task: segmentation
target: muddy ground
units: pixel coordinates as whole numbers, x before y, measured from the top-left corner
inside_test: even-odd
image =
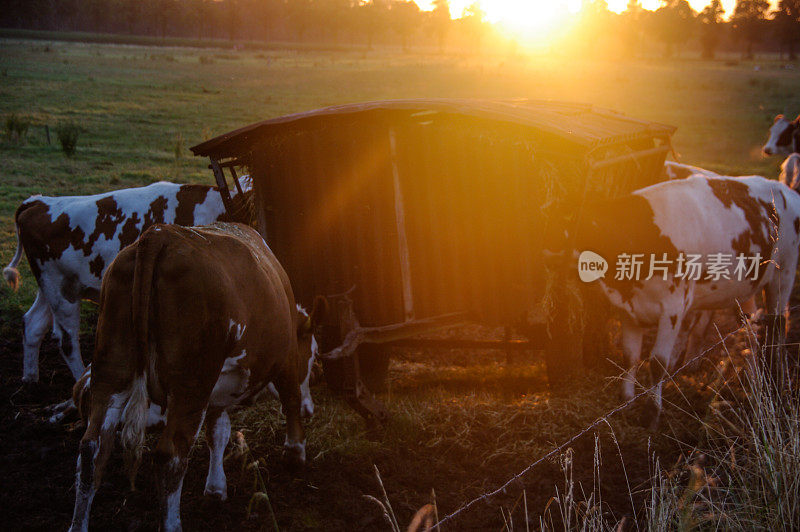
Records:
[[[302,472],[292,472],[281,460],[282,429],[276,404],[263,405],[232,415],[234,429],[243,431],[251,451],[243,458],[230,456],[226,461],[230,500],[216,503],[202,497],[208,458],[202,441],[195,446],[184,486],[182,512],[186,530],[275,529],[269,509],[263,502],[248,515],[248,505],[254,491],[266,491],[280,530],[387,530],[377,506],[363,495],[380,496],[371,465],[377,466],[400,524],[408,523],[416,510],[430,500],[433,488],[441,514],[448,513],[475,496],[497,486],[616,403],[616,383],[594,376],[549,396],[539,359],[530,357],[509,368],[500,354],[463,352],[427,353],[410,351],[397,354],[392,366],[390,392],[383,395],[393,419],[381,434],[365,434],[362,422],[320,383],[313,388],[318,412],[309,427],[309,466]],[[79,419],[58,425],[48,424],[46,406],[67,398],[72,382],[52,339],[43,344],[40,384],[21,384],[20,315],[4,322],[0,339],[0,484],[0,508],[4,509],[3,530],[59,530],[69,526],[73,502],[76,449],[84,428]],[[725,354],[718,348],[701,369],[667,387],[667,397],[672,404],[659,431],[652,433],[639,426],[638,411],[627,413],[581,438],[573,446],[573,478],[591,493],[597,475],[594,462],[596,434],[602,457],[599,469],[601,508],[611,519],[639,520],[654,456],[663,465],[679,469],[700,434],[696,417],[703,414],[712,393],[704,385],[714,379],[713,364]],[[564,475],[558,461],[547,461],[508,488],[507,492],[467,511],[449,529],[502,529],[509,513],[516,529],[524,528],[524,502],[532,525],[538,526],[540,515],[559,489],[563,494]],[[114,456],[93,507],[91,526],[97,530],[156,530],[157,515],[152,466],[146,457],[138,478],[138,491],[129,493],[119,454]],[[92,337],[89,333],[82,335],[84,353],[91,353]],[[743,348],[742,336],[727,343],[734,352]],[[730,315],[721,320],[728,327],[736,322]],[[800,338],[795,329],[790,342]]]

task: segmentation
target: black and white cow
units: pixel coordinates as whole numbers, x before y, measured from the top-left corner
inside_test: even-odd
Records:
[[[769,131],[769,137],[767,143],[763,146],[762,150],[765,155],[787,155],[800,152],[800,116],[791,121],[782,115],[777,115]]]
[[[80,301],[85,298],[97,302],[103,273],[122,248],[134,242],[143,231],[155,223],[171,223],[188,226],[209,224],[228,217],[217,187],[159,182],[144,187],[124,189],[90,196],[49,197],[37,195],[26,199],[15,212],[15,223],[18,240],[17,250],[9,265],[2,271],[6,280],[16,291],[21,281],[17,267],[24,251],[39,287],[34,303],[24,316],[22,381],[35,382],[39,379],[39,347],[49,328],[59,340],[61,353],[76,381],[85,372],[79,344]],[[245,191],[250,191],[250,178],[242,176],[239,181]]]
[[[638,255],[665,260],[662,264],[672,264],[673,268],[650,275],[645,267],[639,276],[618,276],[619,268],[611,265],[612,272],[596,280],[608,300],[621,311],[623,349],[628,370],[623,382],[623,396],[633,398],[636,369],[641,357],[643,333],[650,328],[658,330],[652,354],[662,371],[673,369],[675,344],[691,312],[731,307],[764,292],[767,314],[774,317],[785,314],[794,281],[800,243],[800,195],[778,182],[759,177],[734,178],[694,175],[686,179],[663,182],[637,191],[621,198],[587,204],[576,231],[575,252],[592,251],[619,266],[619,257]],[[680,259],[699,255],[707,260],[716,256],[753,258],[744,277],[735,275],[739,259],[734,259],[727,277],[718,275],[720,261],[713,268],[703,261],[698,277],[686,275],[688,267],[679,275]],[[655,406],[661,411],[661,385],[655,391]],[[753,262],[758,262],[759,268],[749,276]]]

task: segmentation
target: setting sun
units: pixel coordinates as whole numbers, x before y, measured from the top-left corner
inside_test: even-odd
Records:
[[[499,25],[515,36],[528,40],[540,41],[550,36],[558,30],[569,20],[569,16],[578,13],[585,2],[581,0],[478,0],[451,0],[450,5],[451,16],[455,19],[461,17],[469,6],[477,3],[489,22]],[[608,10],[619,13],[626,9],[630,0],[607,0]],[[660,0],[641,0],[641,7],[647,10],[657,10],[661,5]],[[711,0],[688,0],[694,11],[700,12]],[[736,0],[722,0],[726,19],[733,11]],[[423,11],[432,9],[433,0],[418,0],[417,3]]]
[[[504,27],[511,32],[530,39],[538,40],[549,36],[572,14],[578,11],[580,7],[580,0],[568,0],[537,2],[526,0],[496,0],[494,1],[481,3],[481,7],[485,10],[487,19]]]

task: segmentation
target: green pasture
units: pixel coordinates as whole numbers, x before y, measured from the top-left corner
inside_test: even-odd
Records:
[[[726,174],[759,174],[776,178],[781,160],[761,158],[760,148],[776,113],[800,114],[800,72],[772,58],[745,63],[729,57],[715,62],[697,60],[604,62],[554,56],[477,57],[406,53],[393,50],[233,49],[30,40],[0,38],[0,128],[12,113],[31,122],[24,142],[12,140],[0,129],[0,264],[7,265],[16,247],[12,215],[20,202],[32,194],[59,195],[87,194],[163,180],[212,183],[206,159],[194,158],[187,148],[205,139],[263,119],[335,104],[379,99],[423,97],[556,99],[590,103],[640,118],[678,126],[673,144],[682,161]],[[360,493],[379,494],[370,464],[378,464],[401,521],[406,523],[435,487],[443,513],[508,477],[616,403],[617,382],[597,382],[568,398],[552,399],[529,388],[543,385],[544,373],[540,364],[508,371],[499,355],[476,369],[467,357],[423,365],[424,358],[411,352],[392,367],[393,382],[385,399],[394,418],[383,441],[378,443],[364,433],[362,423],[342,402],[325,394],[318,397],[318,414],[309,429],[309,454],[322,478],[308,477],[302,495],[283,501],[279,488],[267,483],[282,528],[368,528],[381,519],[351,527],[348,519],[378,511]],[[638,465],[630,478],[646,481],[649,453],[688,438],[693,426],[667,422],[667,438],[648,444],[649,435],[637,423],[623,418],[605,432],[610,461],[618,465],[616,437]],[[279,455],[281,438],[274,404],[239,414],[236,418],[255,453]],[[23,286],[17,294],[0,287],[0,335],[12,346],[21,333],[21,316],[33,300],[36,284],[22,261]],[[74,158],[66,158],[61,150],[54,130],[67,120],[83,127]],[[532,514],[541,511],[548,499],[540,495],[564,479],[555,465],[546,464],[547,482],[533,475],[539,497],[528,501]],[[479,528],[504,524],[495,506],[482,505],[468,523]],[[40,521],[48,526],[67,526],[71,503],[68,484],[59,490],[58,509],[68,520]],[[233,522],[243,519],[251,482],[244,478],[240,498],[231,503]],[[519,510],[519,489],[501,498],[502,503]],[[292,500],[305,501],[296,521],[291,520]],[[202,467],[196,466],[194,476],[202,489]],[[588,471],[590,482],[592,445],[587,445]],[[624,491],[627,477],[612,478]]]

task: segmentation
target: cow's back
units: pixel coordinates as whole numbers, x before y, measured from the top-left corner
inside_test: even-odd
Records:
[[[614,265],[622,254],[640,254],[645,265],[637,280],[619,280],[609,276],[603,281],[605,285],[621,294],[624,301],[639,301],[639,307],[651,309],[646,320],[642,311],[638,317],[640,321],[657,320],[661,300],[675,292],[676,281],[672,279],[662,282],[658,273],[649,281],[647,266],[653,258],[660,259],[666,254],[671,273],[675,274],[679,257],[698,256],[704,265],[720,254],[730,261],[729,278],[709,276],[705,267],[692,288],[694,308],[719,308],[750,298],[756,290],[774,281],[782,269],[794,267],[800,242],[800,196],[783,184],[757,176],[739,178],[702,176],[693,176],[683,180],[666,182],[641,189],[628,196],[590,206],[583,218],[581,248],[596,251]],[[755,280],[735,273],[739,255],[760,261]]]
[[[125,189],[89,196],[70,196],[56,197],[34,196],[22,203],[17,212],[17,222],[21,241],[34,274],[41,283],[41,276],[68,278],[70,298],[96,298],[104,271],[120,250],[134,242],[145,229],[156,223],[173,223],[188,225],[212,223],[225,213],[218,195],[210,195],[214,188],[202,185],[182,185],[166,182],[159,182],[143,187]]]
[[[146,231],[133,247],[140,253],[146,248],[157,249],[149,303],[146,308],[139,308],[135,303],[133,312],[149,316],[149,342],[158,344],[158,357],[155,367],[158,380],[165,391],[182,379],[170,381],[170,375],[197,370],[194,382],[201,382],[200,388],[212,388],[226,359],[247,355],[252,381],[266,381],[275,365],[291,363],[290,357],[296,353],[296,317],[293,311],[295,303],[286,275],[258,233],[248,227],[235,224],[218,223],[208,227],[185,228],[177,226],[157,225]],[[202,353],[202,364],[193,358]]]
[[[677,250],[687,253],[729,252],[747,254],[760,253],[762,257],[769,257],[774,247],[769,231],[771,226],[778,225],[779,231],[794,229],[794,220],[800,213],[800,196],[781,183],[758,176],[736,177],[706,177],[694,176],[684,180],[651,186],[633,193],[646,199],[653,211],[653,222],[664,236],[668,238]]]

